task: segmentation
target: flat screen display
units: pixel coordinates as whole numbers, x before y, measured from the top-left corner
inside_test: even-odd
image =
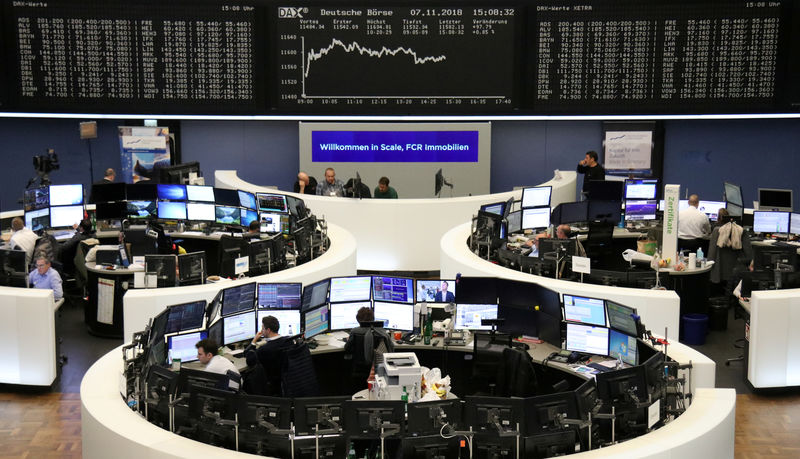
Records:
[[[173,333],[192,330],[199,328],[203,326],[203,320],[205,316],[206,300],[200,301],[174,305],[169,307],[169,311],[165,333]]]
[[[185,202],[179,202],[159,201],[158,206],[158,219],[183,220],[187,219],[187,207]]]
[[[609,327],[620,331],[632,336],[636,336],[638,333],[636,321],[633,316],[636,315],[636,310],[627,306],[621,305],[606,299],[606,305]]]
[[[538,229],[547,228],[550,223],[550,207],[542,207],[540,208],[530,208],[522,210],[522,229]]]
[[[425,301],[431,303],[450,303],[455,301],[456,285],[455,280],[435,279],[437,280],[417,280],[416,299],[417,303]]]
[[[304,322],[304,334],[305,338],[310,338],[322,333],[329,331],[329,309],[327,304],[307,311],[303,314]]]
[[[498,306],[495,304],[458,304],[456,308],[456,318],[454,328],[461,330],[467,329],[472,330],[490,330],[492,326],[480,324],[483,319],[497,319]]]
[[[500,202],[496,203],[483,205],[479,208],[482,211],[500,216],[503,216],[506,203],[504,202]]]
[[[239,312],[251,310],[255,308],[255,302],[256,282],[249,283],[225,289],[222,293],[222,315],[225,316]]]
[[[293,336],[301,333],[301,315],[299,309],[287,309],[283,310],[258,310],[256,327],[259,331],[263,326],[262,317],[273,316],[279,321],[279,333],[283,336]]]
[[[588,201],[582,201],[578,202],[566,203],[561,204],[561,219],[559,224],[579,223],[588,221]]]
[[[625,221],[636,221],[655,220],[656,218],[658,201],[654,200],[627,200],[625,203]]]
[[[237,190],[231,189],[219,188],[215,188],[214,191],[215,198],[215,202],[217,205],[231,207],[238,207],[242,204]]]
[[[98,183],[92,185],[90,196],[93,203],[124,201],[126,200],[126,183]]]
[[[513,234],[522,232],[522,211],[520,210],[508,213],[507,219],[507,223],[506,230],[507,234]]]
[[[288,212],[286,195],[266,193],[257,193],[258,209],[265,212],[275,212],[284,213]]]
[[[48,208],[41,209],[25,212],[25,222],[26,226],[33,231],[37,231],[49,228],[50,226],[50,209]]]
[[[71,227],[81,221],[84,217],[84,209],[82,205],[76,205],[72,206],[50,207],[50,227],[55,228],[60,228]]]
[[[707,215],[710,221],[717,221],[718,217],[719,209],[727,207],[725,201],[699,201],[698,209]],[[687,203],[688,206],[688,200]]]
[[[373,299],[379,301],[385,301],[409,303],[414,303],[414,284],[413,280],[409,278],[373,276],[372,280],[373,292]]]
[[[759,209],[791,211],[793,206],[793,191],[789,189],[771,189],[759,188],[758,191]]]
[[[79,205],[83,204],[83,186],[80,184],[72,184],[70,185],[50,185],[49,196],[50,206],[66,206]]]
[[[238,190],[239,199],[241,207],[254,210],[257,209],[257,203],[255,195],[246,191]]]
[[[214,192],[214,188],[209,186],[186,185],[186,189],[187,199],[190,201],[196,201],[209,202],[213,203],[215,200]]]
[[[245,227],[249,227],[250,223],[254,221],[258,220],[258,214],[255,210],[245,209],[240,209],[240,221],[241,225]]]
[[[302,283],[259,283],[257,289],[258,307],[265,309],[300,309],[302,294]]]
[[[330,283],[330,288],[329,299],[330,303],[337,302],[368,301],[370,297],[371,278],[368,276],[362,276],[358,277],[339,277],[331,278]]]
[[[191,362],[197,360],[197,352],[196,343],[203,339],[207,338],[209,332],[205,331],[198,331],[196,332],[174,335],[168,337],[168,353],[170,360],[168,363],[171,364],[174,359],[179,358],[182,364],[187,362]]]
[[[629,179],[625,181],[625,199],[630,200],[652,200],[656,199],[658,180],[656,179]]]
[[[565,320],[573,322],[577,322],[603,326],[606,326],[605,304],[605,300],[564,294],[563,297]]]
[[[800,235],[800,213],[791,213],[790,218],[790,233],[796,235]]]
[[[410,304],[379,302],[374,302],[374,317],[376,321],[383,321],[383,328],[393,330],[412,331],[414,327],[414,305]]]
[[[261,227],[261,232],[268,233],[280,233],[282,230],[282,215],[278,213],[266,213],[262,212],[260,215]]]
[[[587,216],[587,220],[591,222],[599,222],[612,223],[615,225],[619,223],[621,216],[621,201],[595,200],[590,200],[588,205]]]
[[[240,216],[240,209],[237,207],[219,206],[215,206],[215,217],[216,223],[227,225],[240,225],[241,221]]]
[[[753,231],[757,233],[789,233],[790,216],[790,212],[757,211],[753,211]]]
[[[191,202],[186,204],[187,219],[193,221],[215,221],[215,208],[214,204],[206,203],[195,203]]]
[[[49,207],[49,187],[41,187],[39,188],[29,189],[24,191],[23,198],[23,205],[25,212]]]
[[[304,287],[302,301],[301,312],[304,312],[317,306],[327,303],[329,280],[326,279]]]
[[[223,345],[227,345],[238,342],[253,339],[256,333],[256,311],[251,311],[233,315],[223,318]]]
[[[359,310],[364,307],[371,308],[371,304],[368,300],[361,302],[335,303],[330,303],[330,330],[340,330],[351,329],[359,326],[356,316]]]
[[[638,363],[637,341],[635,337],[611,329],[609,332],[609,351],[608,355],[632,366],[637,365]]]
[[[522,208],[543,207],[550,207],[551,195],[551,186],[543,186],[541,187],[532,187],[523,189],[521,205]]]
[[[566,323],[566,350],[596,355],[601,355],[605,356],[609,355],[609,329],[605,327]]]
[[[128,218],[133,219],[145,219],[157,216],[157,206],[156,201],[128,201],[127,206]]]
[[[187,190],[185,185],[177,184],[158,184],[157,187],[158,199],[160,200],[183,201],[187,200]]]
[[[740,207],[744,207],[743,197],[742,195],[741,188],[737,185],[728,182],[724,182],[724,193],[725,201],[736,205]]]

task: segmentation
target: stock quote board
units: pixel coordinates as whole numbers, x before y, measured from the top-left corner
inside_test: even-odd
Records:
[[[67,112],[74,113],[260,115],[552,115],[770,113],[800,113],[800,0],[749,1],[715,0],[645,2],[629,0],[572,0],[356,2],[329,1],[217,0],[46,1],[3,0],[1,43],[6,72],[0,72],[0,110],[8,112]]]

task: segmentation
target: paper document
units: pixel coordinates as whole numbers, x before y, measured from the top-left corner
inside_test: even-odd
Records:
[[[113,322],[114,296],[115,280],[111,279],[98,279],[97,310],[97,322],[111,325]]]

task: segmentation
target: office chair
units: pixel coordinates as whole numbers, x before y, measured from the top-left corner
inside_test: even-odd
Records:
[[[475,332],[473,335],[473,374],[471,380],[474,392],[492,395],[494,395],[498,384],[498,377],[503,367],[503,353],[505,349],[511,348],[511,336],[503,333],[489,332]]]
[[[382,352],[392,352],[394,349],[394,345],[390,337],[382,328],[366,327],[360,327],[352,331],[349,338],[350,344],[348,347],[351,350],[345,354],[345,361],[350,362],[350,370],[351,378],[349,390],[353,392],[366,388],[366,381],[373,367],[382,357]]]
[[[532,358],[527,352],[520,349],[510,348],[504,348],[502,352],[502,364],[497,376],[495,395],[503,397],[530,397],[539,393],[539,385]]]
[[[310,397],[319,395],[319,386],[308,346],[305,342],[295,342],[286,348],[283,353],[281,371],[281,392],[283,397]]]
[[[613,255],[612,244],[614,225],[607,223],[590,223],[588,235],[584,245],[586,253],[592,260],[592,264],[600,264],[602,259],[607,259]]]

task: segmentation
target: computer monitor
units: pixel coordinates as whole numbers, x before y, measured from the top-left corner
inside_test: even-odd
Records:
[[[328,302],[328,295],[329,279],[325,279],[312,284],[304,286],[303,290],[301,312],[303,312]]]
[[[586,189],[589,200],[614,201],[620,201],[623,196],[624,181],[600,180],[589,180]]]
[[[239,424],[243,429],[253,430],[263,426],[263,423],[271,424],[275,429],[287,429],[291,426],[292,404],[292,400],[288,398],[263,396],[257,395],[240,395],[237,409]]]
[[[233,287],[226,288],[222,292],[222,306],[221,310],[223,316],[226,316],[246,311],[252,311],[255,307],[256,282],[251,282]]]
[[[601,372],[595,375],[598,397],[603,401],[604,405],[614,405],[620,403],[630,403],[636,400],[643,401],[647,400],[647,389],[646,370],[644,366],[640,365],[630,367],[606,372]]]
[[[460,427],[463,423],[463,402],[460,400],[440,400],[435,401],[421,402],[408,404],[407,413],[407,432],[413,436],[436,435],[441,431],[443,425],[447,424],[454,430],[461,430]]]
[[[522,226],[522,213],[521,209],[516,211],[510,212],[507,216],[506,233],[509,234],[521,233],[523,229]]]
[[[168,308],[160,312],[151,322],[150,333],[148,341],[150,348],[159,342],[163,343],[165,332],[170,312]],[[160,362],[166,361],[164,358]]]
[[[221,344],[223,342],[224,338],[223,328],[224,324],[224,320],[218,320],[212,324],[208,328],[208,338],[214,340],[217,344]]]
[[[698,209],[707,215],[710,221],[716,222],[718,219],[718,215],[719,209],[727,207],[725,201],[704,201],[699,201]],[[688,200],[687,203],[688,206]]]
[[[577,202],[565,203],[560,204],[561,210],[560,221],[553,221],[552,224],[564,224],[579,223],[588,221],[588,215],[589,201],[581,201]]]
[[[256,239],[246,242],[247,248],[247,255],[249,259],[249,267],[248,276],[254,276],[263,274],[267,274],[270,270],[270,252],[272,249],[272,240],[267,240]]]
[[[456,283],[454,279],[434,279],[430,280],[416,280],[416,302],[441,303],[449,303],[455,301]]]
[[[301,305],[302,291],[302,283],[259,283],[257,287],[257,304],[260,309],[300,309]]]
[[[185,185],[175,184],[157,184],[157,194],[159,200],[174,201],[187,201],[187,190]]]
[[[39,209],[25,212],[25,222],[26,226],[33,231],[38,231],[50,228],[50,207]]]
[[[167,323],[165,329],[166,334],[189,331],[197,329],[202,327],[205,316],[206,304],[206,300],[197,301],[168,306],[168,314]]]
[[[371,280],[370,276],[355,276],[351,277],[335,277],[330,279],[330,285],[329,302],[335,302],[369,301],[370,297]]]
[[[791,212],[793,209],[793,191],[790,189],[780,189],[758,188],[758,206],[759,210],[763,210],[786,211]]]
[[[490,330],[492,326],[480,324],[483,319],[497,319],[498,306],[495,304],[466,304],[458,303],[456,309],[454,329],[462,330],[466,329],[471,330]]]
[[[165,428],[169,428],[169,404],[175,394],[179,374],[168,369],[162,366],[164,362],[159,364],[152,364],[146,370],[147,395],[144,402],[148,405],[147,416],[147,421]]]
[[[217,205],[215,208],[215,215],[216,223],[225,225],[241,226],[240,209],[237,207],[221,206]]]
[[[550,223],[550,207],[542,207],[540,208],[527,208],[522,210],[522,217],[521,225],[523,230],[533,230],[547,228]]]
[[[501,427],[505,430],[516,431],[519,424],[519,433],[525,432],[525,399],[521,398],[492,397],[480,396],[466,396],[463,415],[465,425],[471,426],[474,432],[484,432],[498,434],[497,428]]]
[[[526,398],[524,403],[525,421],[526,430],[523,434],[527,436],[534,435],[555,430],[559,430],[563,427],[561,423],[562,419],[580,419],[580,413],[578,412],[576,396],[575,392],[570,391],[551,394],[534,396]]]
[[[78,223],[84,218],[84,209],[82,205],[76,205],[72,206],[68,206],[50,207],[50,228],[71,228]]]
[[[186,195],[188,201],[198,201],[211,203],[215,203],[214,188],[210,186],[190,185],[186,185]]]
[[[625,179],[625,200],[655,200],[657,195],[658,181],[657,179]]]
[[[608,319],[608,323],[610,328],[614,329],[633,336],[637,336],[638,332],[637,317],[638,317],[636,309],[608,300],[605,300]]]
[[[263,212],[260,214],[261,230],[262,233],[281,233],[283,228],[282,222],[282,218],[284,215],[277,213],[269,213]]]
[[[126,184],[126,199],[129,201],[154,201],[158,199],[157,185],[152,183],[139,182],[135,184]]]
[[[405,430],[405,409],[406,403],[400,400],[348,400],[343,402],[344,420],[349,436],[357,438],[379,438],[382,433],[382,428],[376,421],[379,417],[382,423],[390,423],[396,425],[400,431],[395,431],[395,435],[402,436]]]
[[[617,225],[621,218],[621,201],[595,200],[590,200],[588,205],[587,216],[587,220],[590,222],[597,222]]]
[[[186,204],[186,215],[188,220],[202,222],[212,222],[216,220],[215,205],[208,203],[195,203],[191,202]]]
[[[187,220],[187,207],[185,202],[180,202],[158,201],[158,218],[164,220]]]
[[[256,311],[249,311],[227,316],[222,319],[224,323],[223,328],[223,340],[222,345],[228,345],[239,342],[252,339],[256,333]]]
[[[481,211],[491,213],[502,217],[504,215],[505,211],[506,202],[497,202],[495,203],[482,205],[480,208]]]
[[[565,321],[583,323],[585,324],[606,326],[605,301],[600,299],[564,294],[563,299]]]
[[[566,323],[566,350],[596,355],[609,355],[609,329],[605,327],[576,324],[577,323]]]
[[[287,195],[286,197],[287,208],[290,214],[297,219],[301,219],[306,218],[309,214],[309,212],[305,205],[304,201],[302,199],[292,196]]]
[[[182,184],[188,182],[192,173],[200,177],[201,173],[198,161],[185,163],[158,168],[158,178],[160,183],[165,184]]]
[[[319,334],[327,332],[330,328],[330,324],[329,315],[330,311],[327,304],[322,304],[324,305],[303,312],[303,329],[305,338],[308,339],[313,337]]]
[[[637,341],[635,337],[611,329],[609,332],[609,356],[620,359],[621,361],[630,365],[638,365]]]
[[[148,219],[157,215],[157,206],[156,201],[127,201],[127,208],[128,218],[132,220]]]
[[[179,358],[182,364],[187,362],[191,362],[197,360],[197,351],[195,344],[199,341],[208,337],[208,331],[198,331],[194,332],[173,335],[168,337],[168,345],[169,365],[174,359]]]
[[[658,201],[654,200],[626,200],[625,205],[625,221],[638,221],[655,220],[656,218]]]
[[[728,202],[726,204],[726,208],[729,214],[729,216],[734,217],[743,217],[744,213],[744,208],[741,206]]]
[[[23,198],[23,207],[26,212],[39,209],[43,209],[49,207],[49,187],[42,187],[38,188],[30,189],[24,191]]]
[[[177,278],[176,274],[177,266],[176,255],[145,255],[145,273],[155,273],[157,278],[157,288],[168,287],[175,287]]]
[[[413,304],[395,303],[376,301],[373,306],[374,310],[374,315],[375,321],[383,321],[383,328],[393,330],[412,331],[414,327],[414,323],[415,313]]]
[[[414,303],[414,279],[398,277],[378,276],[373,276],[372,280],[373,292],[373,299],[377,301],[384,301],[408,303]]]
[[[245,209],[240,209],[240,222],[242,226],[248,228],[252,221],[256,221],[260,218],[258,214],[255,210]]]
[[[301,315],[299,310],[281,309],[283,310],[258,310],[257,315],[257,321],[256,326],[257,330],[262,329],[263,317],[272,316],[279,320],[279,331],[282,336],[293,336],[301,333]]]
[[[122,201],[126,201],[126,184],[121,182],[119,183],[101,183],[93,184],[91,188],[90,199],[91,203],[98,203]]]
[[[538,329],[537,312],[532,305],[528,306],[518,306],[506,305],[501,302],[498,306],[498,319],[505,319],[503,324],[498,325],[497,329],[498,331],[515,337],[524,335],[538,337]]]
[[[206,253],[199,251],[178,255],[178,280],[180,285],[204,284],[206,276]]]
[[[288,209],[286,196],[281,194],[265,193],[257,193],[258,209],[263,212],[269,212],[288,213]]]
[[[178,381],[176,387],[176,394],[189,394],[191,390],[198,388],[220,388],[227,387],[229,377],[225,374],[214,373],[203,370],[187,368],[182,368],[178,375]],[[237,395],[232,392],[227,392],[228,394]]]
[[[214,191],[215,199],[215,203],[220,206],[233,207],[238,207],[241,205],[241,201],[239,197],[238,190],[233,189],[217,188],[215,186]]]
[[[357,313],[362,307],[371,308],[371,303],[367,301],[359,302],[333,303],[330,304],[330,328],[332,331],[339,330],[348,330],[359,326],[358,322],[356,318]]]
[[[334,426],[342,427],[343,418],[342,403],[347,400],[351,400],[352,396],[346,396],[304,397],[294,398],[294,420],[296,432],[300,434],[313,434],[317,428],[324,430],[334,428]]]
[[[724,188],[723,197],[727,203],[731,203],[743,208],[744,204],[741,187],[732,183],[724,182],[723,184]]]
[[[790,216],[790,212],[766,211],[753,211],[753,217],[754,221],[753,226],[753,231],[757,233],[789,233]]]
[[[95,216],[96,220],[119,220],[127,218],[127,203],[123,201],[117,202],[98,202],[95,206]]]
[[[552,187],[548,186],[541,186],[537,187],[523,188],[521,203],[521,208],[546,207],[550,207],[551,195]]]
[[[796,235],[800,235],[800,213],[791,213],[790,218],[790,234]]]
[[[779,264],[791,266],[796,269],[798,256],[796,246],[788,245],[753,246],[753,263],[755,271],[770,271],[776,269]]]
[[[252,193],[241,190],[238,190],[239,202],[240,200],[240,206],[244,208],[253,210],[257,209],[257,203],[255,195]]]
[[[72,184],[70,185],[50,185],[49,190],[49,198],[50,206],[69,206],[84,205],[83,185],[79,184]]]
[[[22,250],[4,248],[0,248],[0,275],[18,274],[27,275],[29,272],[26,262],[26,252]]]

